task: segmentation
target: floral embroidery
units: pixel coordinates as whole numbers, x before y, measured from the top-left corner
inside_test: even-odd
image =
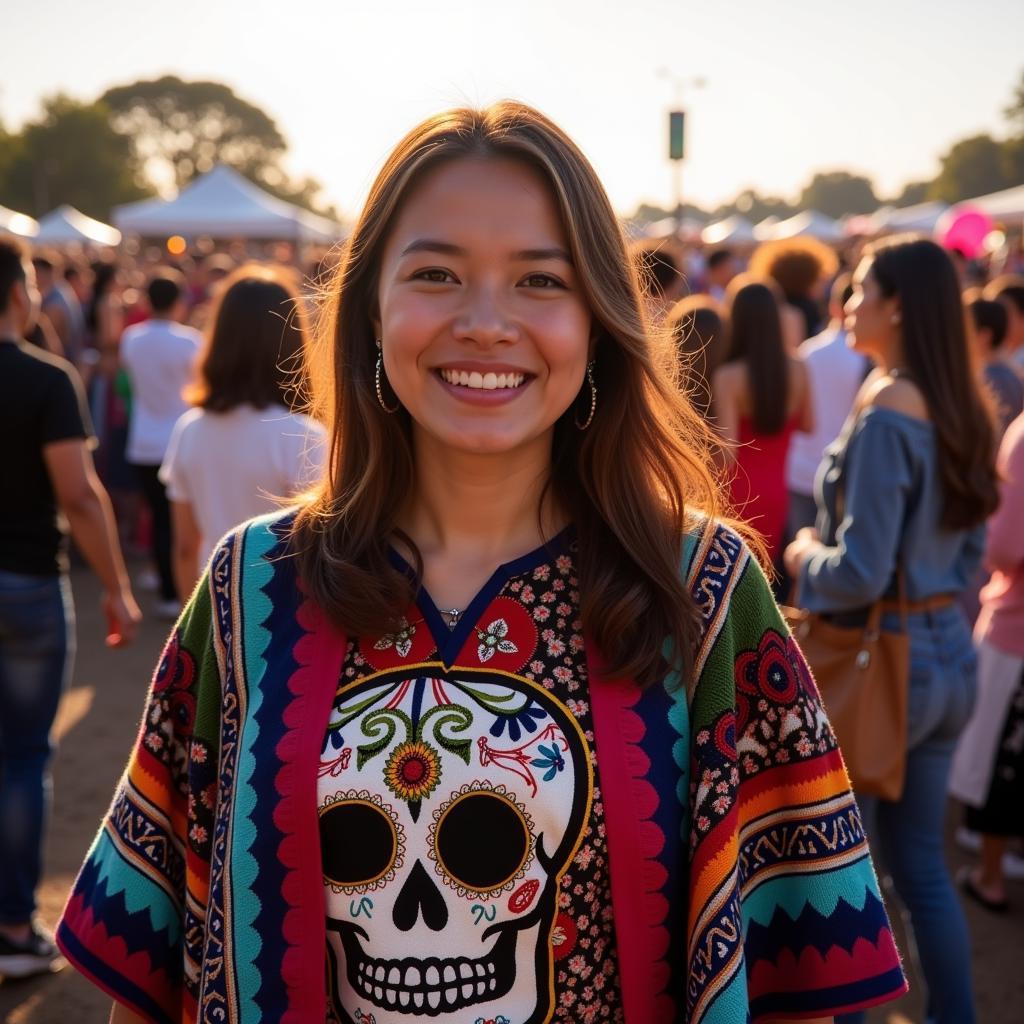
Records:
[[[397,632],[386,634],[374,643],[374,650],[385,651],[393,647],[398,655],[403,658],[407,657],[412,647],[412,642],[417,630],[416,625],[408,622],[403,616],[399,621]]]
[[[403,743],[396,747],[387,760],[385,767],[385,782],[389,789],[400,799],[407,801],[419,801],[430,795],[436,788],[441,778],[440,758],[435,750],[424,742]]]
[[[505,654],[515,654],[519,652],[519,648],[510,640],[505,639],[508,633],[508,624],[502,617],[490,623],[483,632],[477,629],[477,635],[480,643],[476,651],[482,664],[488,661],[493,657],[496,650]]]
[[[560,772],[564,770],[565,764],[563,756],[557,745],[553,744],[549,747],[542,744],[537,749],[544,757],[532,759],[531,764],[535,767],[547,769],[543,777],[543,781],[551,781]]]

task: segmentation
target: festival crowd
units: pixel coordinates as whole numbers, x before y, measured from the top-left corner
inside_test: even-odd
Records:
[[[971,262],[927,239],[850,239],[837,245],[805,238],[712,247],[672,237],[630,242],[653,343],[675,346],[677,382],[718,439],[713,458],[732,513],[756,529],[775,598],[836,627],[860,629],[877,603],[883,630],[900,631],[910,640],[905,777],[895,799],[857,793],[874,854],[909,913],[934,1021],[974,1021],[968,930],[960,900],[970,898],[995,915],[1009,908],[1008,880],[1024,878],[1024,438],[1024,250],[1016,237],[1000,252]],[[326,252],[300,262],[292,248],[199,240],[174,259],[155,246],[126,252],[34,249],[4,238],[0,242],[0,429],[5,437],[0,512],[0,975],[20,976],[49,969],[60,953],[36,916],[54,715],[74,667],[74,610],[68,568],[85,563],[100,580],[111,646],[131,643],[141,618],[134,592],[155,590],[154,612],[172,624],[190,598],[221,538],[240,523],[285,506],[316,484],[329,460],[328,432],[309,410],[303,357],[317,312],[316,295],[336,257]],[[962,804],[957,841],[978,854],[975,866],[951,879],[942,844],[950,793]]]

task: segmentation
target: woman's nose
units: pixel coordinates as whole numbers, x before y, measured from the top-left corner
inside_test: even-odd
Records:
[[[502,298],[493,287],[480,287],[468,291],[463,305],[453,325],[456,339],[471,342],[484,347],[516,340],[518,336],[518,329]]]

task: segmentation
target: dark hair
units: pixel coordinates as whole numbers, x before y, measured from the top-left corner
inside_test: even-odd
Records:
[[[118,268],[115,262],[107,260],[98,260],[92,263],[91,268],[93,275],[92,291],[85,317],[88,328],[95,334],[98,326],[97,310],[100,303],[106,293],[113,284],[116,278]]]
[[[25,262],[27,258],[27,251],[24,245],[14,238],[0,238],[0,313],[6,313],[12,289],[18,283],[26,280]]]
[[[997,301],[980,298],[974,298],[968,305],[976,329],[986,329],[990,332],[991,342],[990,346],[993,351],[1000,348],[1005,340],[1008,328],[1009,319],[1004,305]]]
[[[59,254],[47,250],[45,251],[38,250],[33,253],[32,260],[33,265],[37,271],[42,270],[51,272],[60,271],[63,265],[63,261]]]
[[[607,195],[587,158],[558,126],[530,107],[506,100],[482,110],[463,108],[433,116],[412,129],[388,156],[372,187],[333,279],[324,316],[312,347],[310,376],[316,413],[330,428],[329,468],[317,496],[298,513],[292,533],[302,581],[327,618],[355,637],[391,627],[412,598],[411,581],[389,561],[388,540],[396,534],[398,514],[415,483],[411,419],[403,409],[390,416],[381,409],[374,391],[375,348],[373,327],[382,252],[399,210],[425,174],[445,162],[468,158],[517,160],[543,176],[558,207],[581,288],[593,317],[595,377],[601,396],[592,424],[583,434],[574,426],[572,407],[555,423],[551,470],[543,497],[553,496],[576,527],[582,623],[606,661],[608,676],[650,684],[665,679],[665,649],[684,680],[691,677],[699,631],[698,613],[679,567],[684,531],[708,527],[720,513],[723,501],[710,465],[712,433],[676,386],[671,347],[654,345],[645,325],[637,274]]]
[[[762,435],[774,435],[783,429],[788,408],[789,362],[783,338],[780,309],[784,300],[780,291],[771,279],[744,274],[733,279],[727,291],[726,300],[730,322],[730,341],[727,362],[741,361],[745,364],[752,402],[752,420],[755,431]]]
[[[863,256],[872,260],[870,270],[884,296],[899,298],[904,362],[909,374],[921,390],[938,437],[939,466],[945,500],[941,520],[943,526],[953,530],[968,529],[983,522],[996,508],[999,500],[995,464],[996,436],[994,412],[982,388],[968,347],[966,318],[956,271],[948,254],[932,241],[911,236],[897,236],[867,247]]]
[[[713,270],[722,264],[733,259],[735,254],[731,249],[725,248],[721,248],[713,251],[707,256],[706,263],[708,270]]]
[[[297,293],[285,268],[262,264],[249,264],[239,268],[224,280],[214,305],[204,345],[197,362],[197,381],[185,391],[186,400],[210,412],[227,412],[245,403],[261,410],[275,403],[294,409],[299,405],[298,391],[303,383],[299,377],[306,340],[305,319]]]
[[[652,298],[660,298],[677,283],[681,275],[673,256],[667,251],[663,242],[655,241],[634,243],[632,254],[636,262],[640,283],[646,295]]]
[[[151,310],[157,314],[169,312],[180,299],[184,292],[184,279],[180,272],[171,268],[161,268],[151,277],[147,287],[147,294]]]
[[[988,284],[984,290],[984,298],[996,301],[1006,298],[1013,302],[1019,312],[1024,314],[1024,276],[1009,274],[1005,274],[996,278]]]
[[[728,342],[724,312],[715,300],[705,295],[691,295],[674,304],[666,319],[666,325],[675,339],[680,361],[684,384],[691,402],[704,418],[708,416],[711,404],[710,382],[715,372],[724,360],[728,347]]]

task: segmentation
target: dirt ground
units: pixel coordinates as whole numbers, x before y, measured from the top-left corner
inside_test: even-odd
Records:
[[[46,879],[40,894],[42,919],[50,926],[55,923],[77,869],[103,814],[136,732],[145,690],[169,624],[148,615],[135,647],[115,652],[103,647],[97,587],[91,575],[79,569],[73,575],[78,614],[79,647],[72,687],[63,701],[57,725],[61,745],[54,769],[55,807],[48,842]],[[1021,1024],[1024,1020],[1024,884],[1016,883],[1011,894],[1014,906],[1010,913],[999,918],[970,905],[966,908],[974,942],[973,968],[980,1024]],[[0,982],[0,1020],[7,1024],[104,1024],[110,1001],[69,967],[55,975],[19,982]],[[905,1024],[923,1021],[921,997],[910,945],[902,938],[900,944],[911,972],[912,992],[905,1000],[871,1016],[871,1024]],[[950,844],[949,855],[955,868],[965,862],[964,855]],[[898,904],[890,899],[890,909],[899,925]]]

